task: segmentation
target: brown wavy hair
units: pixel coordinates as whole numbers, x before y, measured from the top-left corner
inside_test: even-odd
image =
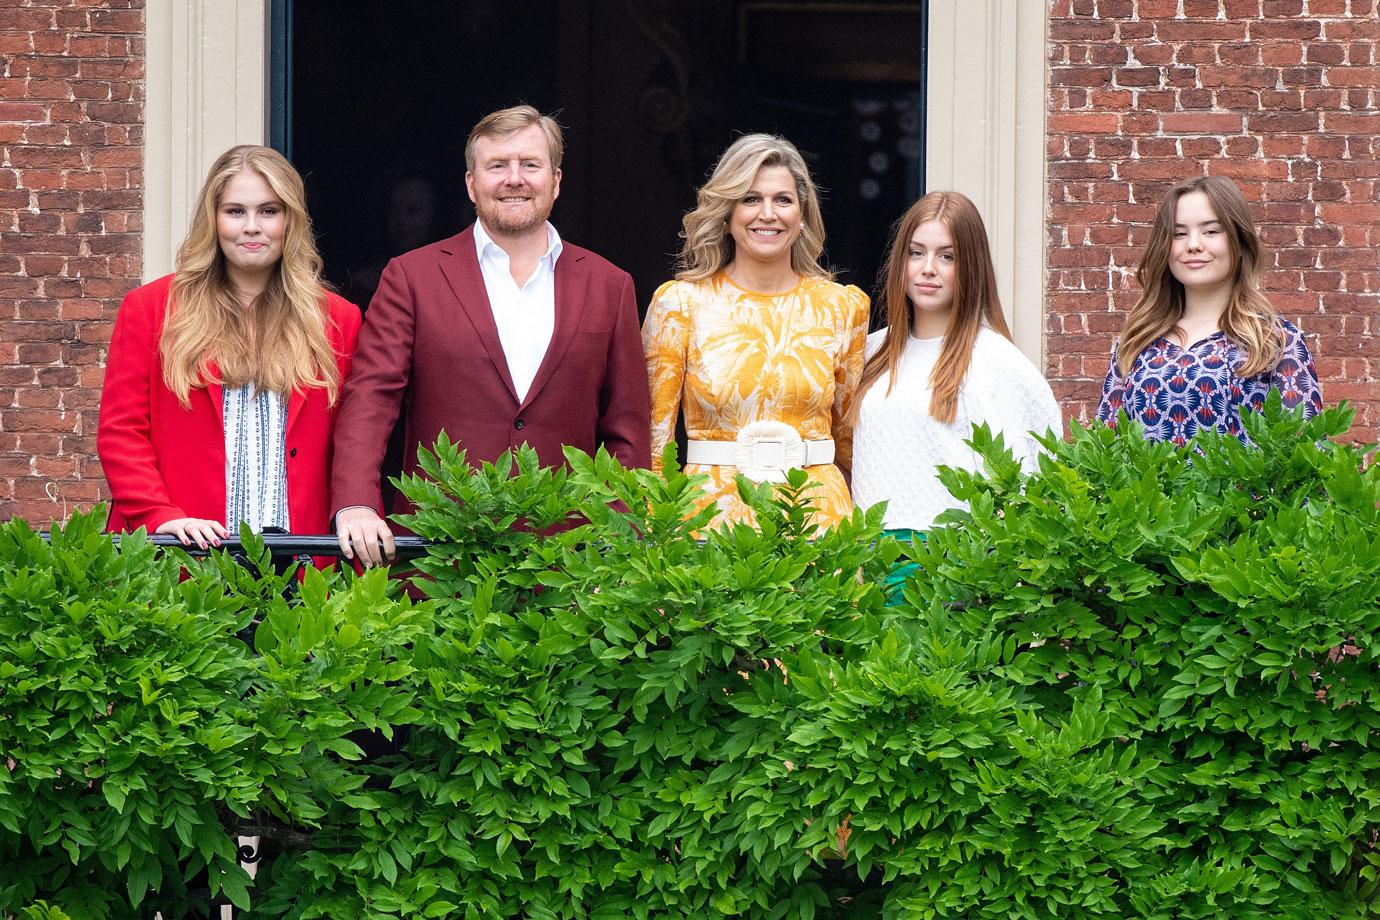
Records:
[[[675,277],[680,280],[701,281],[711,278],[733,260],[735,243],[727,228],[729,217],[751,187],[760,169],[775,166],[785,167],[793,177],[801,208],[801,230],[791,249],[791,267],[798,276],[832,279],[833,273],[824,268],[819,261],[824,247],[825,235],[818,190],[798,149],[783,137],[760,133],[741,136],[724,151],[707,181],[697,192],[697,207],[683,216],[682,247]]]
[[[952,238],[955,263],[953,303],[940,352],[929,381],[932,393],[929,411],[933,418],[945,424],[955,421],[959,391],[967,373],[979,328],[984,324],[1007,339],[1011,338],[1001,307],[989,242],[981,216],[971,200],[957,191],[937,191],[928,193],[913,204],[895,225],[886,256],[881,283],[881,301],[888,325],[883,344],[866,363],[853,403],[852,413],[855,419],[864,394],[883,372],[889,373],[887,394],[894,386],[907,339],[912,333],[913,309],[908,292],[907,272],[911,239],[921,224],[937,220],[946,226]]]
[[[1236,373],[1250,378],[1276,366],[1283,348],[1283,334],[1278,315],[1259,287],[1263,264],[1263,251],[1247,203],[1238,188],[1230,179],[1220,176],[1205,176],[1186,180],[1170,190],[1159,207],[1136,276],[1142,295],[1128,314],[1119,338],[1117,366],[1122,377],[1129,374],[1138,356],[1153,342],[1176,329],[1185,309],[1185,289],[1169,269],[1177,204],[1184,194],[1203,192],[1226,234],[1233,262],[1232,290],[1219,322],[1221,330],[1245,353]]]
[[[230,149],[215,161],[201,190],[188,234],[179,248],[169,301],[169,313],[159,345],[164,383],[187,406],[191,389],[216,383],[231,387],[251,383],[257,388],[282,394],[313,387],[325,387],[331,404],[335,403],[341,383],[336,358],[327,334],[329,318],[326,289],[321,278],[321,262],[306,209],[304,183],[295,168],[278,152],[262,146],[242,145]],[[281,258],[264,290],[248,310],[234,295],[218,237],[215,217],[225,188],[233,176],[249,170],[263,177],[284,208],[285,227]]]

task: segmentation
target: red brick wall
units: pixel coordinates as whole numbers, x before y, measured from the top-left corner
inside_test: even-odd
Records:
[[[143,0],[0,0],[0,520],[20,515],[39,527],[106,496],[95,449],[95,427],[106,343],[121,296],[140,282],[142,241]]]
[[[1270,255],[1266,286],[1274,306],[1303,329],[1315,357],[1329,405],[1345,397],[1358,408],[1354,437],[1374,442],[1380,430],[1380,151],[1380,13],[1374,0],[1050,0],[1048,118],[1047,372],[1068,416],[1090,418],[1095,411],[1113,340],[1137,294],[1133,274],[1156,207],[1168,185],[1205,172],[1233,177],[1249,200]]]

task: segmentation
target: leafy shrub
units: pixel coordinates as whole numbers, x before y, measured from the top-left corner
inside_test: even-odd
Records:
[[[310,572],[293,607],[283,597],[291,576],[273,574],[261,544],[250,552],[258,567],[247,570],[223,554],[210,564],[196,564],[180,552],[160,552],[138,534],[115,543],[100,531],[105,514],[77,515],[46,542],[19,520],[0,526],[0,916],[43,896],[75,918],[145,915],[185,916],[190,909],[203,913],[214,895],[246,906],[248,878],[237,862],[231,830],[253,830],[264,817],[289,825],[310,825],[323,813],[317,802],[353,791],[362,779],[342,761],[358,751],[343,735],[357,722],[350,712],[360,699],[346,684],[361,676],[386,679],[392,671],[371,672],[364,664],[380,654],[360,643],[358,623],[400,608],[376,603],[385,593],[381,576],[365,580],[328,601],[322,576]],[[296,658],[279,658],[271,647],[256,657],[238,636],[257,617],[262,639],[281,634]]]
[[[998,662],[998,646],[952,640],[943,625],[884,609],[877,583],[895,549],[877,555],[880,514],[860,515],[822,535],[807,524],[799,479],[779,506],[758,492],[759,525],[693,538],[707,516],[691,514],[699,484],[673,470],[665,478],[572,453],[570,472],[539,469],[530,453],[473,474],[455,447],[443,441],[404,489],[422,510],[406,523],[435,544],[423,565],[437,629],[413,648],[417,711],[403,756],[369,763],[376,808],[334,813],[337,846],[277,861],[270,871],[283,899],[264,905],[264,912],[330,916],[365,914],[572,917],[743,915],[765,917],[851,916],[930,901],[972,909],[1005,855],[1028,859],[1073,839],[1100,861],[1116,857],[1157,826],[1132,801],[1133,757],[1114,761],[1105,721],[1088,705],[1057,726],[1040,724],[1006,688],[982,686],[981,673]],[[1036,898],[1086,898],[1088,868],[1074,864],[1048,873]],[[1010,844],[1006,828],[1024,814],[1031,829],[1026,839]],[[573,512],[584,524],[543,537]],[[985,840],[991,849],[956,845],[959,836]],[[1082,814],[1089,801],[1098,807],[1098,822]]]
[[[1076,428],[1069,443],[1053,443],[1039,475],[1021,484],[1018,469],[984,431],[975,443],[994,472],[988,479],[950,470],[944,484],[972,505],[913,552],[927,577],[915,580],[906,594],[918,609],[956,608],[961,632],[1003,643],[1003,660],[989,675],[1057,719],[1097,696],[1117,735],[1135,745],[1144,771],[1135,795],[1164,826],[1136,858],[1115,868],[1127,887],[1119,908],[1125,915],[1158,918],[1366,917],[1380,878],[1380,733],[1376,637],[1380,635],[1380,468],[1364,468],[1361,450],[1326,440],[1347,430],[1349,410],[1333,409],[1306,423],[1282,410],[1274,393],[1266,412],[1243,417],[1254,448],[1215,434],[1200,435],[1194,450],[1143,441],[1137,428],[1119,436],[1104,427]]]
[[[1029,479],[983,429],[974,434],[992,476],[946,472],[946,485],[972,505],[911,548],[882,538],[876,510],[818,534],[808,522],[806,482],[795,477],[778,498],[746,486],[760,525],[706,534],[693,508],[699,485],[668,464],[665,478],[572,452],[569,470],[540,469],[529,450],[474,471],[444,438],[403,488],[419,509],[406,523],[432,542],[415,604],[380,577],[311,573],[288,601],[289,576],[251,574],[224,557],[205,567],[131,539],[114,548],[80,517],[46,547],[17,522],[0,529],[0,667],[27,668],[0,683],[0,753],[17,764],[0,775],[0,867],[0,913],[43,897],[75,917],[128,916],[143,896],[180,917],[199,877],[244,903],[244,883],[217,828],[264,830],[267,856],[250,893],[256,917],[595,917],[1366,917],[1377,879],[1376,622],[1380,615],[1380,474],[1328,439],[1348,423],[1337,410],[1305,423],[1273,406],[1246,421],[1259,451],[1207,437],[1199,453],[1144,443],[1131,427],[1076,429]],[[885,607],[880,579],[903,550],[922,566],[899,607]],[[118,625],[118,641],[83,626],[96,611]],[[252,652],[237,635],[252,617],[259,621]],[[115,771],[113,752],[137,751]]]

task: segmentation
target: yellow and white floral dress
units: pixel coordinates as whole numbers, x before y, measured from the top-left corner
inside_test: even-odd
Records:
[[[808,493],[816,505],[815,522],[828,527],[852,512],[852,501],[842,471],[850,463],[852,434],[846,420],[847,407],[861,377],[870,303],[863,291],[820,278],[803,278],[792,291],[770,294],[740,288],[722,272],[706,282],[667,281],[655,293],[642,331],[651,388],[652,463],[660,471],[662,449],[674,437],[678,411],[683,408],[690,440],[734,441],[742,427],[761,421],[783,422],[794,427],[804,440],[835,439],[835,463],[805,467],[817,487]],[[751,519],[751,511],[738,499],[734,466],[687,464],[686,471],[710,476],[702,506],[713,503],[719,510],[714,525]]]

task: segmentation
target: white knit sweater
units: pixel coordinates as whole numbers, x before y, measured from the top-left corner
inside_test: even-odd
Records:
[[[895,385],[888,396],[889,374],[878,376],[863,398],[854,435],[851,491],[859,508],[887,500],[885,527],[928,530],[942,511],[965,504],[954,499],[936,477],[939,465],[978,470],[981,459],[964,441],[970,438],[972,425],[986,421],[994,435],[1000,433],[1027,470],[1034,470],[1040,447],[1030,435],[1052,429],[1062,433],[1062,418],[1050,387],[1033,364],[1007,339],[983,326],[975,341],[972,360],[958,396],[956,418],[952,424],[940,424],[929,413],[931,390],[929,379],[944,340],[908,338]],[[869,357],[882,346],[885,329],[868,336],[866,353]]]

